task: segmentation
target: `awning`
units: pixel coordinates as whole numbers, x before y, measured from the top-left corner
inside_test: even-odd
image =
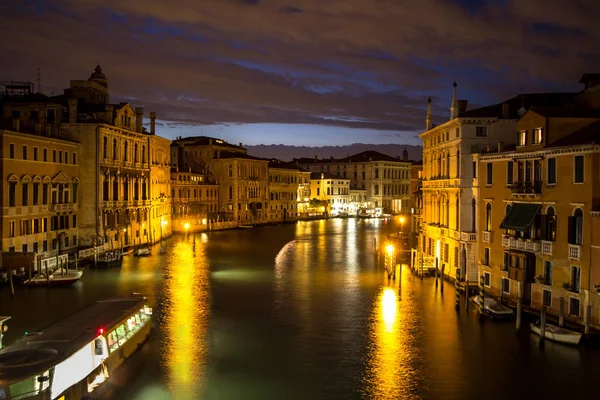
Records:
[[[500,225],[500,229],[504,229],[522,231],[526,230],[530,225],[541,206],[541,204],[525,203],[513,203],[512,206]]]

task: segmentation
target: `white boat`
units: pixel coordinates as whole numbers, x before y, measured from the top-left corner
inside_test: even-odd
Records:
[[[66,286],[71,285],[80,280],[83,272],[82,270],[67,270],[69,271],[63,269],[63,271],[55,271],[47,277],[45,274],[40,274],[30,279],[26,279],[23,283],[24,285],[32,287],[37,286]]]
[[[252,229],[253,227],[253,225],[239,225],[238,227],[241,229]]]
[[[484,312],[485,314],[495,318],[505,317],[509,317],[513,315],[513,310],[490,297],[484,297]],[[475,295],[471,299],[476,305],[480,305],[480,299],[479,295]]]
[[[135,253],[136,256],[150,256],[152,253],[151,249],[149,248],[139,248]]]
[[[582,334],[578,332],[547,323],[545,325],[545,332],[544,336],[546,339],[565,344],[578,345],[581,339]],[[531,324],[531,331],[540,336],[541,336],[541,332],[540,321]]]

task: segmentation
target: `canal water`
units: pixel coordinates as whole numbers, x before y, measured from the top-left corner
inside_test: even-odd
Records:
[[[6,288],[0,289],[0,315],[12,315],[5,338],[6,345],[27,331],[44,326],[96,300],[136,292],[147,294],[154,311],[154,329],[150,340],[112,377],[110,399],[242,399],[495,399],[595,397],[600,388],[600,348],[592,345],[573,348],[546,342],[543,347],[527,329],[516,335],[514,322],[479,321],[473,309],[456,311],[454,286],[446,282],[442,291],[430,277],[422,281],[405,269],[397,282],[390,282],[375,261],[373,241],[399,229],[393,221],[342,219],[174,237],[167,242],[169,253],[145,258],[126,257],[121,269],[85,271],[82,281],[69,288],[17,288],[14,299]]]

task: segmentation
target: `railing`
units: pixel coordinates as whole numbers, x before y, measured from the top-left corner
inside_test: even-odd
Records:
[[[581,256],[581,246],[579,245],[569,244],[569,258],[572,259],[576,260],[580,260]]]
[[[547,255],[552,255],[553,251],[553,243],[549,241],[541,241],[541,250],[542,254]]]
[[[514,238],[505,234],[502,238],[502,246],[507,248],[513,249],[531,252],[538,252],[541,250],[542,246],[541,242],[536,240],[526,240],[519,238]]]
[[[542,186],[540,181],[535,181],[533,182],[516,182],[511,186],[511,190],[513,194],[541,194],[541,186]]]
[[[53,211],[73,211],[74,207],[74,203],[65,203],[61,204],[51,204],[50,206],[50,210]]]
[[[464,241],[476,241],[477,239],[477,234],[475,233],[471,233],[461,232],[461,240]]]
[[[505,247],[510,247],[510,237],[505,235],[502,238],[502,246]]]
[[[534,252],[539,252],[540,250],[540,243],[537,241],[526,241],[525,244],[525,248],[527,251]]]
[[[483,231],[483,242],[486,243],[490,243],[491,241],[491,232],[489,231]]]

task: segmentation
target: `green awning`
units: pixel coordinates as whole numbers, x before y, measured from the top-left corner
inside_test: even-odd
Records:
[[[527,230],[535,217],[541,206],[541,204],[525,203],[513,203],[512,206],[500,225],[500,229],[504,229],[522,231]]]

